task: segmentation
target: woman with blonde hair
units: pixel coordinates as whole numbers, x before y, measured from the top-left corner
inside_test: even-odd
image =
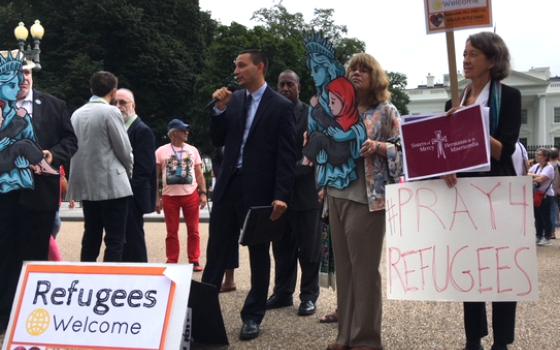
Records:
[[[398,181],[402,170],[400,153],[393,142],[399,135],[399,113],[395,106],[389,102],[388,79],[378,62],[370,54],[360,53],[353,56],[347,64],[346,74],[356,91],[358,112],[367,132],[367,138],[361,148],[361,157],[356,161],[358,178],[342,191],[327,184],[326,192],[329,210],[329,222],[332,233],[337,287],[338,317],[338,335],[335,343],[328,346],[329,350],[361,349],[366,350],[382,349],[381,334],[382,307],[380,262],[385,229],[385,185]],[[336,138],[351,137],[343,134],[332,136]]]

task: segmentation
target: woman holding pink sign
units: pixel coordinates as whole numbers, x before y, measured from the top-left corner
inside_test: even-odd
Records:
[[[463,58],[463,65],[465,78],[470,79],[470,83],[463,92],[461,106],[466,106],[478,104],[490,108],[491,162],[491,169],[487,172],[457,174],[461,177],[486,176],[516,176],[511,157],[514,151],[519,134],[521,122],[521,96],[519,90],[500,83],[510,72],[510,54],[504,42],[497,34],[489,32],[482,32],[469,36],[466,42]],[[492,302],[493,350],[503,350],[514,341],[516,302]],[[485,302],[464,302],[464,321],[466,340],[466,350],[483,350],[481,339],[488,334],[488,329]],[[456,174],[443,176],[449,188],[455,186],[457,179]],[[447,101],[446,110],[450,110],[452,101]]]

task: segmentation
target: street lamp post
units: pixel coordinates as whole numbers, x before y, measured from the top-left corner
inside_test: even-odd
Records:
[[[34,70],[41,70],[40,59],[40,42],[42,39],[45,31],[39,20],[35,20],[34,24],[32,25],[30,29],[34,44],[33,49],[29,43],[25,49],[25,44],[29,35],[29,31],[25,26],[23,22],[19,22],[18,26],[14,29],[14,33],[15,37],[18,41],[19,48],[21,52],[23,52],[26,59],[34,62],[35,64]]]

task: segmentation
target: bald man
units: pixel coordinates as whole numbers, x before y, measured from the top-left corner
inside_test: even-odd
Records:
[[[289,230],[283,235],[281,239],[272,243],[275,262],[275,284],[273,294],[267,301],[266,305],[267,309],[287,307],[293,305],[293,295],[296,285],[298,260],[301,269],[300,290],[299,298],[301,302],[298,309],[298,316],[308,316],[314,314],[316,310],[316,304],[319,294],[320,240],[319,222],[321,206],[318,199],[313,167],[302,165],[300,161],[296,166],[294,186],[288,206],[288,214]],[[290,100],[294,106],[296,134],[296,145],[300,145],[296,151],[297,159],[302,159],[302,147],[304,134],[307,130],[307,118],[309,106],[299,100],[300,86],[299,76],[293,70],[285,70],[279,75],[277,91]]]
[[[145,241],[144,222],[143,215],[155,211],[156,185],[155,140],[153,132],[137,115],[135,109],[135,101],[133,93],[127,89],[119,89],[116,93],[115,102],[122,114],[132,148],[134,161],[131,183],[133,194],[130,200],[126,228],[126,239],[123,251],[123,262],[147,262],[147,250]]]

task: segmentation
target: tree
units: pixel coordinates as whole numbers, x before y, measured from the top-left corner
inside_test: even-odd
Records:
[[[93,72],[102,69],[115,73],[119,77],[120,86],[130,88],[135,94],[138,114],[155,130],[161,144],[167,120],[177,115],[189,119],[195,109],[195,82],[204,65],[202,54],[208,39],[201,30],[211,31],[211,21],[200,12],[197,0],[159,0],[155,12],[153,2],[146,0],[67,0],[62,7],[57,0],[31,1],[11,1],[0,9],[2,20],[0,35],[11,34],[16,24],[21,20],[30,25],[35,18],[41,18],[46,33],[41,45],[43,70],[37,74],[36,81],[37,86],[66,100],[71,108],[77,108],[89,98],[88,80]],[[15,39],[8,38],[3,41],[16,47]]]
[[[338,60],[342,63],[346,62],[354,53],[365,51],[365,43],[355,38],[346,38],[347,30],[346,26],[334,24],[334,9],[315,9],[314,16],[309,23],[306,23],[301,13],[290,14],[280,3],[270,8],[261,8],[254,13],[252,19],[259,21],[265,29],[285,41],[291,43],[290,46],[293,47],[293,57],[284,57],[278,62],[286,68],[289,68],[299,73],[302,87],[301,96],[302,100],[308,100],[315,92],[315,88],[309,71],[307,66],[304,39],[311,31],[321,32],[326,37],[330,39],[335,47]],[[271,82],[276,83],[277,74],[274,75],[270,74]]]
[[[306,23],[301,13],[290,14],[286,8],[279,4],[269,8],[262,8],[254,12],[251,19],[261,23],[273,34],[283,39],[292,38],[303,39],[302,33],[303,33],[312,29],[311,25]]]
[[[321,31],[327,38],[328,36],[336,47],[342,39],[347,33],[347,27],[344,25],[336,25],[333,17],[334,13],[334,9],[314,9],[314,16],[309,25],[316,31]]]
[[[339,62],[346,62],[354,53],[366,51],[364,41],[347,37],[347,27],[334,23],[334,9],[316,9],[312,20],[307,23],[301,13],[291,13],[280,4],[255,11],[252,18],[260,24],[253,28],[247,28],[240,24],[222,25],[212,19],[210,13],[200,11],[197,0],[159,0],[154,11],[154,2],[149,0],[67,0],[62,7],[57,0],[13,0],[0,7],[0,42],[6,43],[1,49],[18,48],[12,33],[18,22],[23,20],[28,26],[38,17],[47,31],[41,45],[41,62],[44,69],[36,74],[35,86],[66,100],[71,110],[80,106],[90,97],[88,81],[92,73],[103,68],[118,75],[120,86],[131,89],[135,94],[138,114],[154,129],[159,143],[164,142],[167,121],[174,117],[181,117],[191,125],[191,141],[204,153],[211,152],[208,111],[203,109],[215,88],[233,83],[233,60],[241,49],[260,48],[269,54],[270,64],[266,80],[274,87],[279,73],[288,67],[300,75],[302,87],[301,100],[308,100],[316,91],[307,67],[304,36],[312,30],[319,31],[333,40]],[[406,76],[396,73],[395,78],[390,75],[393,101],[403,114],[406,109],[407,97],[403,91],[406,84]]]
[[[306,102],[315,92],[315,87],[307,66],[304,42],[305,35],[312,30],[322,32],[332,40],[336,50],[339,61],[344,63],[355,53],[365,51],[365,43],[359,39],[346,37],[347,30],[346,26],[336,24],[333,18],[334,13],[333,9],[316,9],[313,19],[308,23],[304,20],[302,13],[290,13],[283,5],[278,4],[270,8],[262,8],[254,12],[252,19],[257,21],[259,25],[251,29],[235,22],[228,26],[218,24],[214,29],[214,37],[212,42],[208,45],[204,55],[205,66],[196,83],[201,106],[207,101],[213,90],[220,86],[227,85],[232,79],[232,74],[234,67],[232,62],[240,50],[248,48],[260,48],[269,54],[270,65],[266,80],[275,87],[278,74],[283,70],[288,68],[297,72],[300,76],[302,88],[300,98]],[[406,87],[406,77],[403,73],[389,72],[390,85],[389,89],[392,94],[392,101],[402,114],[407,114],[408,97],[404,91]],[[201,148],[206,151],[210,149],[208,133],[208,112],[201,111],[196,117],[196,124],[200,126],[198,133],[197,141]]]
[[[396,72],[387,72],[389,80],[389,90],[391,93],[391,101],[396,107],[401,115],[407,115],[409,112],[407,106],[410,100],[408,95],[405,92],[407,84],[407,78],[405,74]]]

